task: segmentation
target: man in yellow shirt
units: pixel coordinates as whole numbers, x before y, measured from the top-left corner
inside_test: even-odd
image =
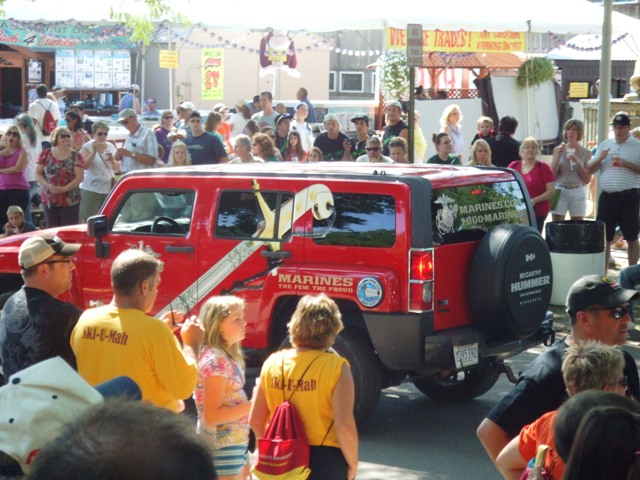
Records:
[[[197,380],[197,354],[204,340],[204,331],[195,317],[186,320],[181,330],[182,348],[165,321],[147,315],[153,307],[158,291],[163,263],[143,251],[133,249],[122,252],[114,261],[111,270],[111,280],[114,293],[113,300],[109,305],[87,310],[80,318],[71,336],[71,346],[76,356],[79,374],[92,386],[118,376],[128,376],[138,384],[142,393],[142,399],[176,412],[181,411],[183,407],[182,400],[191,396]]]

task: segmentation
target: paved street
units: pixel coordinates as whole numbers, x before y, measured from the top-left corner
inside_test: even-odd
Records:
[[[457,404],[438,402],[425,397],[410,384],[384,391],[374,419],[360,431],[362,471],[358,473],[358,478],[372,479],[469,479],[474,478],[487,479],[500,478],[476,437],[474,430],[490,409],[512,386],[503,375],[492,390],[475,401]],[[516,373],[529,363],[541,349],[534,349],[517,357],[511,362]]]
[[[411,385],[385,390],[382,395],[374,419],[360,431],[361,446],[360,450],[361,466],[357,479],[413,480],[478,479],[488,480],[501,478],[489,460],[475,435],[475,429],[485,415],[500,398],[512,388],[504,374],[491,391],[472,402],[456,404],[446,404],[426,398]],[[537,347],[516,357],[509,362],[517,375],[542,349]],[[639,361],[640,351],[637,340],[631,340],[625,348]],[[638,339],[640,332],[632,332],[632,338]]]

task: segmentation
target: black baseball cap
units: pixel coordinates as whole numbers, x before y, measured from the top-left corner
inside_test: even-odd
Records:
[[[627,114],[621,113],[617,113],[614,117],[611,123],[611,125],[624,126],[629,126],[631,125],[630,118]]]
[[[585,310],[593,305],[598,304],[608,307],[613,307],[622,305],[640,297],[640,292],[634,290],[621,288],[612,278],[595,275],[588,275],[577,280],[571,287],[567,295],[566,304],[566,309],[568,313],[573,314]]]
[[[368,115],[364,114],[358,114],[353,117],[352,117],[350,121],[354,123],[356,123],[357,120],[364,120],[368,126],[369,122],[369,118]]]

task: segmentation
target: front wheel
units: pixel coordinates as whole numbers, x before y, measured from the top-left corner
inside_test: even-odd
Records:
[[[457,402],[470,400],[479,396],[490,390],[497,381],[500,373],[487,362],[485,362],[476,368],[454,372],[446,376],[437,375],[413,379],[414,386],[421,392],[432,399],[442,401]]]

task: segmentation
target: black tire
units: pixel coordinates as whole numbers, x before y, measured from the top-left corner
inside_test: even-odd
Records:
[[[437,375],[413,379],[414,386],[421,392],[434,400],[450,402],[458,402],[467,401],[482,395],[491,389],[498,379],[500,374],[486,362],[476,368],[455,372],[448,376],[444,377]]]
[[[342,332],[337,338],[332,348],[340,355],[348,360],[354,380],[355,392],[355,398],[354,415],[358,423],[364,422],[374,414],[382,388],[382,367],[369,340],[361,330],[355,329],[350,329]],[[288,335],[280,345],[279,349],[292,348]]]
[[[492,339],[512,338],[525,339],[536,333],[544,319],[550,303],[552,290],[552,265],[549,250],[544,240],[533,227],[507,224],[494,227],[482,238],[472,261],[469,284],[469,300],[474,319],[479,328]]]
[[[355,402],[354,415],[358,423],[365,421],[373,415],[381,393],[383,376],[382,366],[366,333],[358,329],[346,329],[336,339],[333,348],[336,352],[348,360],[354,380],[355,388]]]

